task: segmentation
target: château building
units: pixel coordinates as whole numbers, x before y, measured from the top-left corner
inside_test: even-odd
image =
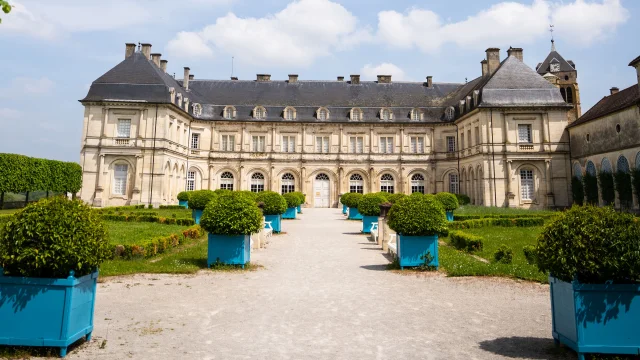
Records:
[[[185,66],[183,79],[178,80],[166,73],[167,61],[151,51],[151,44],[126,44],[124,60],[93,82],[86,97],[80,101],[84,107],[81,163],[84,173],[81,198],[97,207],[130,204],[175,204],[178,191],[199,189],[270,190],[280,192],[301,191],[307,195],[307,205],[314,207],[334,207],[343,192],[450,192],[467,194],[474,204],[531,208],[566,207],[571,203],[570,187],[571,169],[568,134],[565,130],[569,120],[579,116],[579,99],[575,69],[554,51],[536,71],[524,64],[522,48],[510,48],[502,61],[499,48],[489,48],[478,69],[480,76],[466,83],[442,83],[429,76],[422,82],[400,82],[387,75],[378,75],[377,81],[361,81],[359,74],[328,81],[305,80],[293,74],[285,80],[275,80],[265,73],[251,80],[199,80]]]

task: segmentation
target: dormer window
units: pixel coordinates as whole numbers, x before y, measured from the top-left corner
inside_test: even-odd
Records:
[[[450,121],[454,119],[455,115],[455,110],[453,106],[450,106],[445,109],[445,120]]]
[[[326,108],[322,107],[317,110],[317,119],[320,120],[328,120],[329,118],[329,112]]]
[[[194,103],[193,106],[193,115],[196,116],[200,116],[202,113],[202,108],[201,104],[197,103]]]
[[[462,114],[465,112],[465,102],[464,100],[460,100],[459,103],[459,113]]]
[[[223,112],[223,117],[228,120],[231,120],[235,118],[236,116],[236,109],[232,106],[226,106]]]
[[[393,115],[390,109],[386,108],[382,108],[380,112],[380,119],[383,121],[391,121],[393,117]]]
[[[257,119],[261,120],[266,118],[266,115],[267,113],[265,108],[261,106],[257,106],[253,111],[254,115],[254,118]]]
[[[353,108],[351,111],[351,115],[350,116],[351,120],[355,121],[359,121],[363,120],[363,112],[361,109],[357,108]]]
[[[295,108],[291,107],[287,107],[284,111],[284,119],[290,121],[295,120],[296,118],[296,112]]]
[[[177,105],[178,107],[182,107],[182,94],[180,93],[177,94],[177,99],[178,103]]]
[[[420,109],[416,108],[412,110],[411,115],[411,120],[414,121],[420,121],[422,118],[422,113]]]
[[[479,98],[479,90],[474,90],[473,93],[473,106],[476,107],[478,106]]]

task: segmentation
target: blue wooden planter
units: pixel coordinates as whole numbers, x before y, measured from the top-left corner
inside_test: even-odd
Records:
[[[209,267],[217,262],[232,265],[242,265],[242,269],[246,263],[250,261],[250,235],[226,235],[208,234],[208,258],[207,263]]]
[[[298,205],[297,208],[297,213],[301,213],[301,205]]]
[[[349,207],[348,210],[348,219],[351,220],[362,220],[362,216],[359,212],[357,208],[353,208]]]
[[[342,210],[342,214],[345,214],[345,216],[348,212],[348,208],[347,206],[343,204],[342,206],[343,206]]]
[[[451,221],[450,222],[454,221],[454,218],[453,211],[446,211],[446,215],[447,221]]]
[[[35,346],[60,347],[60,357],[66,356],[68,346],[85,336],[89,342],[93,330],[94,310],[98,272],[93,273],[76,279],[72,273],[67,279],[32,278],[3,276],[2,268],[0,268],[0,340],[0,345],[19,346]]]
[[[282,215],[282,218],[285,219],[296,219],[296,215],[297,211],[296,207],[290,207],[292,208],[287,208],[286,212]]]
[[[430,253],[433,258],[429,265],[437,267],[439,266],[438,250],[438,235],[426,236],[407,236],[398,234],[397,239],[397,247],[399,263],[401,268],[419,266],[424,264],[425,260],[421,258],[424,254]]]
[[[585,360],[585,353],[627,354],[640,355],[640,334],[638,330],[640,322],[640,285],[632,284],[582,284],[575,281],[571,283],[565,282],[550,276],[549,280],[550,284],[552,319],[552,335],[556,343],[560,342],[571,348],[578,353],[579,360]]]
[[[192,216],[195,223],[196,224],[200,224],[200,220],[202,216],[203,210],[199,210],[193,209],[192,212]]]
[[[188,200],[179,200],[179,205],[187,209],[188,209]]]
[[[363,228],[362,232],[366,234],[369,234],[371,229],[371,224],[378,221],[378,216],[363,216]]]
[[[281,215],[265,215],[265,221],[270,221],[273,229],[273,232],[280,233],[281,231]]]

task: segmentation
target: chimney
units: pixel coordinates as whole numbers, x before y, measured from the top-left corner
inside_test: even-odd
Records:
[[[257,81],[260,82],[266,82],[270,81],[271,74],[257,74]]]
[[[165,72],[166,74],[168,60],[161,60],[160,63],[160,67],[164,74]]]
[[[357,84],[360,84],[360,75],[350,75],[351,80],[351,84],[353,85]]]
[[[296,83],[298,80],[298,75],[296,74],[290,74],[288,75],[289,77],[289,81],[287,82],[292,83]]]
[[[151,54],[151,59],[154,63],[156,66],[160,67],[160,63],[161,55],[160,53],[153,53],[155,54]]]
[[[613,95],[619,92],[619,88],[617,87],[612,87],[610,90],[610,95]]]
[[[190,69],[189,67],[184,67],[184,71],[183,86],[184,89],[187,90],[189,89],[189,83],[190,75],[189,77]]]
[[[143,43],[142,45],[141,43],[142,51],[142,52],[146,59],[150,59],[150,54],[152,45],[148,43]]]
[[[134,54],[136,46],[136,44],[134,43],[126,43],[125,46],[125,59],[129,57]]]
[[[508,56],[514,56],[522,62],[523,62],[523,49],[521,48],[513,48],[511,47],[507,50]]]
[[[190,81],[194,79],[194,74],[190,74],[189,77],[189,79]]]
[[[238,80],[238,77],[231,77],[231,80],[236,81]]]
[[[639,56],[633,60],[628,65],[636,68],[637,76],[637,80],[639,88],[640,86],[640,56]]]
[[[482,73],[482,75],[483,77],[487,75],[488,73],[488,63],[486,59],[481,61]]]
[[[344,76],[338,76],[337,79],[337,81],[344,81]]]
[[[492,76],[500,65],[500,49],[498,48],[488,48],[486,51],[487,60],[488,64],[488,74]]]
[[[392,76],[390,75],[377,75],[378,83],[391,83],[391,80]]]
[[[432,78],[432,76],[428,76],[426,77],[427,81],[427,87],[429,88],[433,87]]]

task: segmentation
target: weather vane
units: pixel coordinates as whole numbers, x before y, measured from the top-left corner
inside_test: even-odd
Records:
[[[554,40],[553,35],[554,29],[554,25],[552,24],[549,25],[550,29],[549,30],[551,34],[551,38],[552,42]]]

